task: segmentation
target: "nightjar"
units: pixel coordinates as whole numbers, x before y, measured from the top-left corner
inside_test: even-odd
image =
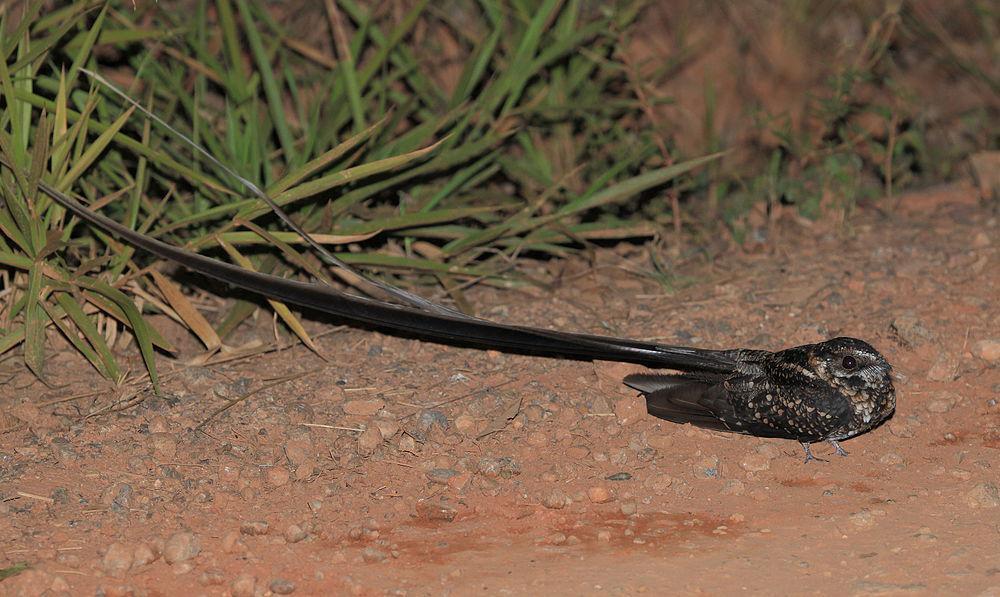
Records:
[[[644,395],[651,415],[676,423],[689,423],[702,428],[760,436],[799,440],[806,453],[806,462],[813,459],[810,443],[829,441],[840,456],[848,455],[837,442],[871,430],[889,417],[895,409],[895,397],[890,364],[869,343],[849,337],[839,337],[827,341],[773,352],[741,349],[722,351],[735,363],[729,372],[695,372],[671,375],[637,374],[626,377],[624,382]]]

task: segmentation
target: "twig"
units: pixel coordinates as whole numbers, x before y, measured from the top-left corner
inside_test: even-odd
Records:
[[[52,504],[53,504],[55,499],[26,492],[19,491],[15,494],[21,497],[32,499]]]

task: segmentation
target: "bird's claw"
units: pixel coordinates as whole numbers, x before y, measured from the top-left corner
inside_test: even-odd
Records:
[[[816,457],[812,454],[811,449],[809,444],[805,442],[800,442],[805,452],[806,457],[803,464],[807,464],[811,461],[827,462],[828,460]]]
[[[834,447],[836,456],[837,455],[842,457],[846,457],[850,454],[842,448],[837,440],[828,440],[830,444]]]

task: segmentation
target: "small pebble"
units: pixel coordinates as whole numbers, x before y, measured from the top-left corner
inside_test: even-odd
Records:
[[[959,397],[955,393],[946,391],[937,393],[935,397],[928,402],[925,407],[929,412],[939,414],[945,413],[951,410],[959,400]]]
[[[753,452],[745,455],[740,461],[740,465],[745,471],[752,472],[757,472],[769,470],[771,465],[772,458],[764,454],[757,452]]]
[[[450,477],[447,481],[447,485],[452,489],[460,492],[465,490],[469,485],[473,478],[472,472],[464,472]]]
[[[633,502],[628,502],[621,504],[620,509],[623,515],[630,516],[636,514],[637,510],[637,504]]]
[[[303,540],[307,537],[308,533],[297,524],[290,524],[285,530],[283,536],[288,543],[297,543]]]
[[[232,554],[245,552],[247,548],[241,537],[239,532],[235,531],[229,531],[222,537],[222,546],[223,552]]]
[[[171,568],[171,572],[176,576],[180,576],[189,574],[194,568],[193,563],[189,561],[185,561],[174,564]]]
[[[222,586],[225,582],[225,575],[223,571],[217,568],[211,568],[204,571],[199,577],[198,582],[204,586]]]
[[[416,503],[416,511],[418,516],[426,520],[430,520],[453,521],[457,515],[457,510],[441,504],[424,501]]]
[[[972,347],[972,353],[977,357],[983,360],[993,363],[1000,361],[1000,339],[991,339],[980,340],[974,343]]]
[[[164,561],[171,565],[183,562],[196,556],[201,550],[200,541],[197,535],[189,532],[176,532],[168,538],[163,547],[163,555]]]
[[[419,430],[428,433],[435,427],[442,429],[448,429],[448,421],[447,417],[442,411],[434,409],[428,409],[421,412],[417,420],[417,426]]]
[[[605,486],[593,486],[587,489],[587,496],[592,503],[605,503],[611,501],[613,497],[610,491]]]
[[[373,420],[372,424],[378,428],[381,434],[384,439],[390,439],[400,430],[400,426],[399,422],[393,419],[385,418],[378,418]]]
[[[612,536],[610,530],[600,530],[597,534],[597,541],[605,543],[610,542]]]
[[[723,495],[743,496],[746,492],[746,486],[744,482],[738,479],[734,479],[726,482],[720,492]]]
[[[408,434],[404,433],[400,438],[398,444],[398,450],[404,452],[414,454],[417,452],[416,442],[414,438]]]
[[[630,425],[646,418],[647,417],[645,400],[637,395],[623,398],[616,401],[614,405],[614,411],[617,422],[621,425]]]
[[[382,444],[384,437],[379,427],[375,425],[370,425],[357,437],[357,451],[360,456],[365,457],[371,456],[377,447]]]
[[[500,457],[498,458],[481,458],[478,463],[478,472],[486,477],[493,478],[501,478],[508,479],[520,474],[520,466],[510,457]]]
[[[293,466],[298,466],[309,460],[312,447],[308,441],[297,440],[284,443],[283,450],[286,457]]]
[[[973,508],[994,508],[1000,506],[1000,491],[997,486],[992,483],[984,482],[976,485],[970,491],[965,494],[966,500],[969,506]]]
[[[344,403],[343,408],[345,414],[360,416],[370,416],[375,414],[379,411],[384,408],[385,404],[384,400],[376,398],[364,399],[352,400]]]
[[[648,479],[644,484],[644,485],[650,489],[656,494],[662,494],[673,484],[674,480],[671,476],[665,473],[659,473]]]
[[[107,574],[115,578],[123,578],[128,570],[133,566],[133,550],[120,543],[116,542],[109,546],[102,560],[102,567]]]
[[[932,331],[928,329],[918,317],[911,311],[907,311],[895,318],[890,327],[890,329],[904,342],[912,346],[918,345],[924,342],[934,340],[936,336]]]
[[[476,419],[468,414],[464,414],[457,416],[454,422],[455,427],[458,432],[464,434],[469,434],[475,431],[476,425]]]
[[[928,370],[927,374],[927,378],[932,381],[951,381],[956,378],[958,371],[959,363],[958,356],[950,351],[942,351]]]
[[[443,485],[448,485],[450,479],[458,475],[458,471],[448,468],[434,468],[426,472],[426,476],[429,481]]]
[[[529,433],[526,439],[526,443],[531,446],[538,448],[546,446],[549,444],[549,436],[545,432],[539,431],[534,431]]]
[[[719,475],[719,459],[715,456],[708,456],[701,459],[695,467],[695,474],[700,477],[707,478],[717,478]]]
[[[281,466],[272,466],[267,469],[265,474],[267,483],[270,486],[276,488],[286,485],[290,479],[290,473],[287,467]]]
[[[550,535],[546,538],[546,542],[553,545],[562,545],[566,543],[568,537],[563,533],[557,532]]]
[[[159,556],[159,552],[152,547],[149,543],[141,542],[133,549],[133,567],[138,568],[149,564],[156,560]]]
[[[876,524],[875,516],[884,516],[885,512],[881,510],[875,510],[863,509],[849,516],[849,519],[854,525],[860,528],[870,528]]]
[[[147,446],[151,449],[152,453],[157,460],[164,461],[173,460],[176,454],[177,448],[177,442],[171,433],[162,432],[164,433],[150,433],[146,441]]]
[[[600,396],[593,400],[589,409],[589,413],[603,415],[612,414],[612,408],[604,397]]]
[[[387,553],[374,547],[368,546],[362,552],[362,559],[367,563],[376,563],[384,561],[389,557]]]
[[[243,521],[240,526],[240,532],[245,535],[256,536],[260,536],[268,534],[269,530],[269,523],[266,521]]]
[[[529,422],[536,423],[543,420],[545,412],[543,408],[535,403],[524,408],[522,412],[524,413],[525,417]]]
[[[894,452],[887,452],[878,459],[881,464],[890,465],[890,466],[902,464],[904,461],[903,457],[899,454]]]
[[[297,586],[290,580],[278,578],[271,581],[269,588],[272,593],[280,595],[285,595],[293,593]]]
[[[233,597],[254,597],[256,590],[256,578],[250,574],[242,573],[230,584],[230,590]]]
[[[563,491],[556,488],[545,496],[542,501],[544,507],[551,509],[563,509],[566,505],[567,497]]]

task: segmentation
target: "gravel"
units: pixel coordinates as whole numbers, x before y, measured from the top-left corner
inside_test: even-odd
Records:
[[[300,526],[296,524],[291,524],[284,530],[283,536],[288,543],[297,543],[305,539],[309,534]]]
[[[434,503],[425,501],[421,501],[416,504],[416,510],[418,517],[428,520],[439,521],[445,521],[449,522],[454,520],[457,515],[457,510],[449,506],[438,503]]]
[[[198,536],[190,532],[176,532],[168,538],[164,545],[163,552],[164,561],[171,565],[184,562],[198,555],[201,550],[200,540]]]
[[[458,471],[448,468],[433,468],[425,473],[428,480],[434,483],[444,485],[448,485],[450,480],[454,477],[460,474]]]
[[[289,470],[287,467],[275,465],[266,469],[265,476],[267,484],[273,488],[281,487],[287,484],[290,480],[291,475]]]
[[[151,563],[159,557],[159,550],[149,543],[145,542],[141,542],[136,545],[133,551],[133,567],[137,568]]]
[[[240,526],[240,530],[241,534],[252,536],[258,536],[267,535],[269,531],[269,523],[266,521],[243,521]]]
[[[290,580],[279,578],[272,580],[269,584],[269,589],[272,593],[280,595],[285,595],[293,593],[295,591],[296,587],[295,583]]]
[[[567,496],[561,489],[554,489],[545,496],[542,501],[543,506],[549,509],[561,509],[565,507],[567,503]]]
[[[385,561],[389,556],[389,554],[381,550],[371,546],[367,546],[362,552],[362,559],[367,563],[377,563]]]
[[[969,506],[973,508],[995,508],[1000,506],[1000,491],[996,485],[988,482],[976,484],[970,491],[965,494],[966,501]]]
[[[375,425],[370,425],[357,437],[357,451],[360,456],[366,457],[371,456],[377,447],[382,444],[384,437],[379,427]]]
[[[117,578],[123,578],[127,572],[133,565],[133,550],[127,546],[121,543],[115,542],[108,546],[107,550],[102,560],[102,568],[108,575]]]
[[[352,400],[344,403],[343,408],[345,414],[359,416],[372,416],[385,407],[385,400],[374,398],[372,399],[364,399]]]
[[[252,574],[243,573],[236,577],[230,585],[230,590],[233,597],[254,597],[256,592],[256,579]]]
[[[1000,339],[992,338],[976,341],[972,347],[972,353],[977,357],[988,362],[993,363],[1000,361]]]
[[[202,572],[198,579],[199,584],[206,586],[220,586],[224,584],[226,579],[224,572],[220,569],[216,568],[211,568]]]
[[[608,488],[604,486],[593,486],[588,488],[587,493],[588,499],[593,503],[599,504],[602,503],[606,503],[612,500],[613,496]]]

